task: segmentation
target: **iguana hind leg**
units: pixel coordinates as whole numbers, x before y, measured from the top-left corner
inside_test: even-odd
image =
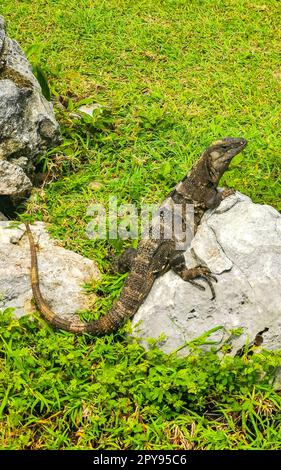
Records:
[[[193,285],[201,290],[205,290],[205,287],[199,283],[194,279],[200,278],[204,280],[209,286],[212,294],[212,301],[215,297],[215,292],[214,287],[212,283],[213,281],[217,282],[216,278],[211,272],[208,267],[201,264],[192,268],[187,268],[185,262],[185,258],[183,254],[175,252],[171,257],[169,261],[170,268],[184,280],[189,282]]]

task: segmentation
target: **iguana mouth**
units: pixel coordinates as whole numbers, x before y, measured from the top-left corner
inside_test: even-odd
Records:
[[[222,141],[226,143],[226,145],[230,146],[230,149],[226,152],[226,156],[225,160],[227,161],[231,160],[234,156],[243,150],[247,144],[247,140],[243,138],[227,138]]]

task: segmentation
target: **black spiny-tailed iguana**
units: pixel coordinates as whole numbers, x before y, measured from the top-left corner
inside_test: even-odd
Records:
[[[44,319],[54,327],[72,332],[77,334],[88,333],[95,335],[107,334],[115,330],[127,319],[134,315],[147,296],[151,289],[156,277],[171,269],[181,276],[183,280],[188,281],[200,288],[204,288],[193,279],[203,278],[209,285],[214,296],[212,282],[215,278],[206,266],[199,266],[192,268],[186,268],[183,251],[178,251],[176,240],[172,236],[170,240],[162,237],[155,238],[151,237],[140,241],[138,248],[135,253],[130,251],[131,264],[130,271],[120,295],[106,315],[102,316],[99,320],[84,322],[78,319],[72,320],[65,320],[53,312],[42,296],[40,289],[36,248],[29,225],[26,225],[31,251],[31,282],[34,299],[37,306]],[[176,186],[171,192],[160,207],[160,211],[171,203],[183,205],[190,204],[194,205],[194,213],[195,231],[204,213],[208,209],[217,207],[225,196],[230,194],[229,190],[217,191],[218,183],[223,174],[227,169],[232,158],[240,152],[246,145],[246,140],[241,138],[226,138],[214,143],[206,149],[190,171]],[[181,223],[185,224],[184,215]]]

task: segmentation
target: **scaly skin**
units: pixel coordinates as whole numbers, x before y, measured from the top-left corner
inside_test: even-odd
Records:
[[[40,290],[36,247],[29,224],[25,224],[29,240],[31,255],[31,282],[34,299],[38,309],[46,321],[56,328],[63,329],[77,334],[88,333],[95,335],[107,334],[117,329],[126,320],[134,315],[150,291],[156,278],[171,268],[185,280],[204,290],[204,288],[193,279],[202,278],[209,284],[214,297],[212,282],[215,278],[211,274],[207,267],[199,266],[189,269],[185,267],[183,253],[177,251],[175,239],[148,238],[140,241],[136,255],[132,263],[131,270],[120,295],[106,315],[97,320],[86,323],[79,320],[66,320],[57,316],[43,298]],[[206,149],[191,170],[166,198],[161,207],[166,208],[169,201],[178,204],[194,204],[195,230],[200,222],[203,214],[208,209],[217,207],[223,198],[229,194],[229,190],[220,193],[217,189],[220,178],[227,169],[232,158],[240,152],[246,145],[246,139],[227,138],[216,142]]]

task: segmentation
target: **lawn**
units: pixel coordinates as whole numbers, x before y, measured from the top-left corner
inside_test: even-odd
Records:
[[[63,144],[39,159],[38,168],[44,175],[44,186],[36,188],[21,217],[46,221],[50,231],[63,245],[95,260],[105,277],[99,286],[88,286],[88,290],[102,294],[99,304],[105,312],[122,287],[123,278],[107,273],[112,256],[119,253],[127,242],[117,241],[90,241],[84,233],[89,219],[87,208],[96,201],[106,204],[110,195],[117,195],[119,203],[159,202],[188,170],[197,157],[210,142],[226,136],[242,136],[248,139],[248,147],[234,161],[222,182],[250,196],[255,202],[270,204],[280,210],[281,157],[280,152],[280,3],[275,0],[168,0],[164,1],[80,0],[1,0],[0,13],[7,19],[9,35],[19,41],[33,66],[39,66],[48,79],[57,116],[63,132]],[[64,332],[54,332],[39,320],[12,320],[7,311],[1,320],[0,419],[0,447],[15,449],[105,448],[110,449],[224,449],[281,448],[281,398],[270,385],[274,368],[281,363],[280,354],[264,351],[249,358],[218,357],[215,351],[203,354],[196,347],[186,359],[163,355],[153,344],[149,354],[126,336],[127,325],[116,334],[95,340],[89,337],[76,338]],[[93,119],[74,117],[82,103],[97,103]]]

